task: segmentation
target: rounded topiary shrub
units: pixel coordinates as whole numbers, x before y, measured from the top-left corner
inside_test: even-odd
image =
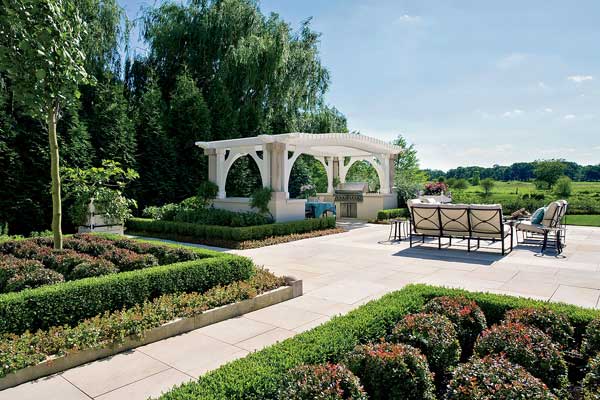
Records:
[[[584,400],[600,400],[600,354],[589,360],[588,371],[583,380],[583,392]]]
[[[475,354],[482,357],[487,355],[504,353],[511,362],[518,364],[543,381],[551,388],[560,393],[568,384],[566,363],[562,356],[559,346],[552,342],[549,336],[535,327],[519,323],[508,323],[500,325],[496,325],[482,333],[476,342],[474,349]]]
[[[464,355],[470,355],[475,341],[478,336],[487,326],[485,315],[478,305],[474,301],[461,296],[444,296],[432,299],[424,306],[424,312],[442,314],[449,318],[455,326]]]
[[[508,311],[505,315],[505,322],[517,322],[533,326],[548,334],[553,341],[566,348],[573,343],[574,330],[567,316],[558,313],[547,308],[521,308]]]
[[[279,394],[278,398],[282,400],[335,400],[339,399],[356,400],[366,400],[367,398],[358,378],[345,366],[337,364],[322,364],[320,365],[306,365],[295,368],[289,371],[284,378],[284,382]]]
[[[433,375],[429,370],[426,358],[417,348],[403,344],[379,343],[359,346],[347,356],[345,363],[351,371],[359,377],[370,399],[379,400],[405,399],[406,400],[435,399],[435,387],[433,381]]]
[[[459,365],[453,372],[446,396],[447,400],[471,400],[475,399],[482,400],[503,399],[508,400],[517,399],[540,400],[554,400],[558,399],[542,381],[532,375],[519,365],[512,363],[504,356],[487,356],[481,359],[476,357],[467,363]]]
[[[590,322],[586,328],[585,332],[583,336],[582,344],[581,349],[581,353],[589,357],[592,357],[600,353],[600,319],[595,319]]]
[[[36,288],[45,285],[60,283],[64,281],[63,275],[55,271],[45,268],[39,268],[31,270],[24,270],[20,271],[8,280],[5,286],[5,292],[15,292],[31,288]]]
[[[438,314],[419,313],[407,315],[395,326],[390,337],[392,342],[409,344],[420,349],[426,357],[431,370],[437,374],[436,378],[441,378],[448,370],[452,366],[458,363],[460,356],[460,346],[453,323],[445,316]]]
[[[89,262],[85,262],[81,263],[74,267],[69,277],[70,280],[83,279],[83,278],[94,277],[117,273],[119,270],[114,264],[106,260],[99,259]]]

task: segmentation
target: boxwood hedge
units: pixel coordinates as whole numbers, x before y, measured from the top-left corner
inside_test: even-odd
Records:
[[[213,257],[109,275],[84,279],[10,293],[0,295],[0,333],[21,333],[27,330],[45,329],[52,326],[67,324],[71,325],[84,319],[106,312],[132,306],[163,294],[194,291],[203,292],[217,285],[225,285],[233,282],[250,278],[254,272],[253,263],[247,258],[231,255],[222,255],[217,257]]]
[[[433,287],[422,285],[410,285],[403,289],[386,295],[380,299],[369,303],[343,316],[334,318],[329,322],[270,347],[223,366],[205,375],[195,382],[185,384],[163,395],[161,400],[218,399],[270,399],[274,398],[286,372],[290,369],[303,364],[315,364],[327,362],[338,362],[357,345],[385,337],[389,334],[397,322],[407,314],[420,311],[426,302],[435,297],[453,295],[462,295],[477,302],[486,315],[489,324],[495,324],[502,320],[506,311],[512,308],[545,306],[553,310],[566,313],[577,332],[581,334],[592,319],[600,316],[600,311],[581,308],[564,304],[549,304],[545,302],[501,295],[467,292],[462,290]]]
[[[406,218],[409,216],[408,209],[406,208],[399,208],[397,209],[389,209],[379,210],[377,213],[377,220],[384,221],[382,220],[387,220],[395,218]]]
[[[161,237],[167,237],[171,235],[175,238],[178,236],[192,237],[196,239],[203,239],[220,240],[240,242],[247,240],[261,240],[270,237],[309,232],[316,230],[335,228],[336,221],[334,217],[327,217],[325,218],[319,218],[246,227],[235,227],[206,225],[182,222],[165,221],[140,218],[133,218],[127,221],[126,225],[129,232],[133,232],[137,234],[152,236],[152,234],[160,234]]]

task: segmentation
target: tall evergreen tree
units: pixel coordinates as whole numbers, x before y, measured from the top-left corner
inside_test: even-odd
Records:
[[[175,168],[177,161],[173,141],[168,135],[163,125],[163,116],[164,106],[160,90],[154,81],[148,85],[146,93],[142,96],[136,117],[137,119],[136,132],[139,151],[137,158],[137,170],[140,176],[135,185],[138,205],[142,208],[148,205],[159,204],[176,201],[175,192],[177,185]]]
[[[176,171],[177,186],[175,195],[179,200],[195,195],[201,182],[207,180],[207,161],[199,148],[195,146],[195,142],[210,140],[210,114],[201,92],[192,78],[186,72],[177,78],[175,89],[171,97],[167,121],[168,131],[174,143],[177,162],[173,167]]]

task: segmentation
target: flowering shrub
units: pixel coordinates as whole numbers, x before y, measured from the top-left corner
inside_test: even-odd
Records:
[[[448,188],[446,184],[442,182],[432,182],[434,183],[429,183],[425,184],[424,189],[424,194],[427,195],[439,195],[448,191]]]
[[[366,400],[367,397],[363,390],[359,380],[354,374],[343,365],[335,364],[323,364],[319,365],[305,365],[297,367],[289,371],[285,377],[283,386],[278,397],[282,400],[334,400],[338,399],[359,400]]]
[[[41,268],[31,269],[24,269],[20,270],[9,279],[7,281],[5,287],[5,292],[11,292],[20,291],[25,289],[36,288],[41,286],[59,283],[64,281],[63,275],[55,271],[42,267]]]
[[[505,316],[505,322],[517,322],[535,327],[549,335],[552,340],[560,345],[564,348],[568,347],[573,341],[574,329],[571,325],[568,318],[564,315],[553,311],[547,308],[521,308],[508,311]]]
[[[474,353],[479,356],[505,353],[507,358],[512,362],[521,365],[533,375],[539,378],[559,394],[568,384],[566,363],[561,354],[559,346],[553,343],[548,335],[537,328],[519,323],[510,323],[496,325],[482,333],[475,344]]]
[[[392,342],[402,342],[411,345],[420,349],[427,358],[431,370],[437,374],[436,378],[441,378],[447,371],[452,366],[458,363],[460,356],[460,345],[458,340],[456,331],[451,321],[445,316],[438,314],[419,313],[405,316],[403,320],[398,323],[392,331],[391,338]]]
[[[126,249],[116,248],[112,248],[101,255],[102,258],[111,262],[118,266],[119,270],[124,271],[129,271],[147,268],[158,265],[158,260],[152,254],[138,254]]]
[[[120,271],[114,264],[106,260],[98,259],[90,262],[83,262],[74,267],[69,276],[69,280],[84,279],[82,278],[101,276],[116,273]]]
[[[447,400],[500,399],[510,400],[515,399],[544,400],[559,400],[556,396],[550,392],[545,384],[533,376],[522,367],[512,363],[503,356],[487,356],[482,359],[474,358],[468,363],[459,365],[454,371],[446,395]]]
[[[403,344],[379,343],[359,346],[347,356],[344,363],[359,377],[371,399],[378,400],[396,399],[415,400],[422,400],[435,399],[435,387],[433,381],[433,375],[429,370],[426,358],[419,350],[411,346]]]
[[[454,325],[463,351],[463,355],[471,353],[474,344],[477,337],[487,326],[485,315],[478,305],[473,301],[461,296],[444,296],[431,299],[425,306],[423,311],[429,313],[436,313],[447,316]]]
[[[44,267],[40,261],[36,260],[32,260],[18,259],[11,255],[0,255],[0,293],[14,291],[7,288],[8,281],[13,282],[13,288],[14,286],[14,282],[13,277],[18,275],[21,276],[29,274],[36,270],[43,269]]]
[[[589,357],[592,357],[600,353],[600,318],[594,320],[589,323],[583,336],[582,344],[581,349],[581,353]]]
[[[600,399],[600,354],[589,360],[588,371],[584,378],[582,383],[584,400],[596,400]]]

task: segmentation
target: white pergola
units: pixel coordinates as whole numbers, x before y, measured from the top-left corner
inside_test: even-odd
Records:
[[[253,137],[206,142],[196,142],[197,146],[201,147],[209,158],[209,180],[219,186],[218,199],[226,199],[226,181],[230,168],[238,158],[248,155],[255,161],[260,172],[263,187],[272,187],[274,192],[285,193],[285,198],[289,198],[288,185],[292,168],[298,157],[302,154],[312,155],[323,164],[327,174],[328,184],[327,192],[332,194],[334,190],[333,184],[335,176],[344,184],[349,169],[356,161],[367,161],[376,169],[380,183],[380,194],[391,194],[394,176],[393,158],[401,152],[402,148],[371,137],[358,134],[343,133],[312,134],[308,133],[288,133],[273,135],[261,135]]]

